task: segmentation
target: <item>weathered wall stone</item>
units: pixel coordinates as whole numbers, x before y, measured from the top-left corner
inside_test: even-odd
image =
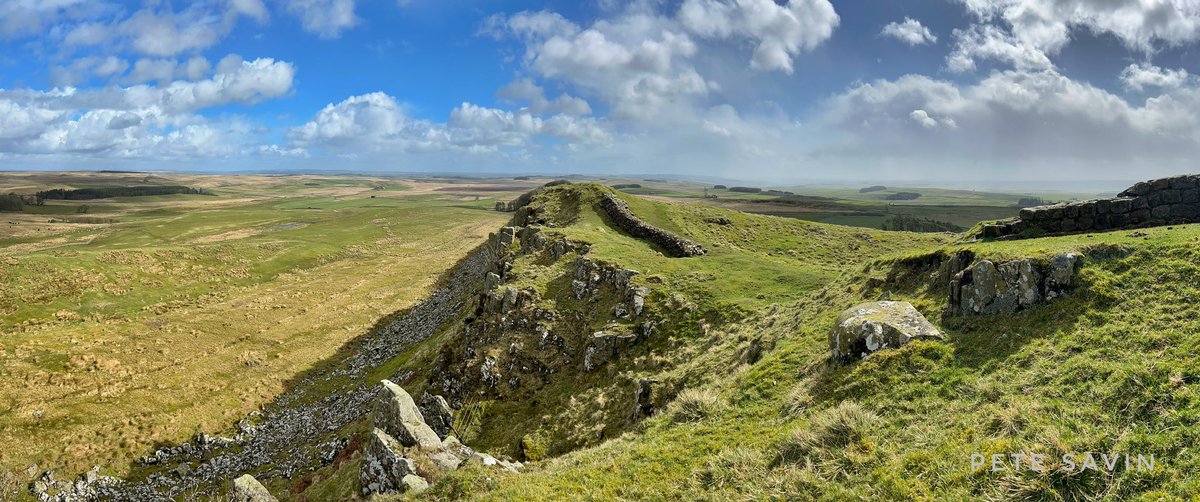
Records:
[[[1021,209],[1017,218],[985,226],[978,237],[986,238],[1007,238],[1018,237],[1030,230],[1040,234],[1097,231],[1200,222],[1200,175],[1184,175],[1137,183],[1119,194],[1116,198],[1065,203]]]
[[[676,257],[687,257],[701,255],[706,253],[703,247],[696,243],[669,232],[650,225],[635,216],[624,201],[606,193],[600,203],[600,207],[609,218],[620,228],[634,237],[648,241],[664,250],[670,255]]]

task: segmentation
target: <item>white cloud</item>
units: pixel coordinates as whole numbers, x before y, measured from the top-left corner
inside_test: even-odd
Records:
[[[800,53],[814,48],[830,38],[840,19],[829,0],[791,0],[781,5],[772,0],[685,0],[678,14],[680,22],[691,32],[703,38],[716,39],[742,38],[757,42],[751,61],[751,68],[758,70],[778,70],[790,74],[794,71],[793,58]]]
[[[68,87],[45,91],[0,89],[0,153],[23,156],[177,159],[204,159],[256,154],[257,145],[253,145],[253,128],[238,117],[211,119],[195,114],[198,110],[235,103],[252,104],[290,92],[295,70],[290,63],[265,58],[247,62],[233,55],[223,60],[215,74],[200,80],[173,80],[169,84],[153,86],[142,84],[124,88],[112,87],[84,90]],[[198,72],[208,67],[207,61],[194,60],[179,66],[172,61],[150,61],[142,69],[161,66],[160,82],[174,75]],[[104,68],[103,60],[91,67]]]
[[[304,29],[323,38],[337,38],[346,30],[351,28],[358,24],[359,20],[355,13],[355,0],[286,0],[285,4],[289,12],[299,18]]]
[[[165,57],[206,49],[214,45],[231,32],[239,17],[249,17],[262,21],[266,20],[266,11],[260,0],[232,0],[227,3],[203,1],[187,3],[185,9],[175,12],[169,3],[160,7],[152,3],[124,18],[117,18],[107,22],[94,20],[65,27],[66,31],[63,40],[67,46],[98,46],[110,49],[117,47],[126,48],[148,56]]]
[[[1166,69],[1147,63],[1131,64],[1121,72],[1120,78],[1126,88],[1137,91],[1143,91],[1146,87],[1173,88],[1179,87],[1188,81],[1189,73],[1184,69]]]
[[[1037,71],[997,71],[975,84],[961,85],[917,75],[862,84],[831,100],[815,125],[845,132],[844,143],[822,146],[822,154],[842,160],[865,157],[880,159],[928,175],[935,172],[963,178],[989,173],[1027,180],[1045,176],[1049,167],[1055,174],[1098,177],[1122,175],[1132,169],[1152,167],[1157,173],[1185,168],[1200,150],[1200,88],[1182,87],[1135,104],[1085,82],[1076,81],[1053,70]],[[970,171],[957,171],[964,165],[973,166]]]
[[[903,22],[893,22],[885,25],[881,32],[881,35],[892,37],[905,43],[911,46],[921,45],[929,43],[935,43],[938,39],[929,28],[924,26],[918,21],[912,18],[906,17]]]
[[[54,85],[63,86],[70,86],[79,84],[94,76],[103,79],[108,79],[123,73],[128,69],[129,65],[128,61],[115,56],[105,57],[88,57],[77,59],[65,66],[56,66],[51,69],[51,80]]]
[[[586,100],[565,94],[559,96],[553,100],[548,100],[545,95],[544,89],[529,79],[519,79],[509,84],[497,92],[497,96],[506,101],[517,103],[528,103],[530,111],[536,114],[560,114],[580,116],[591,114],[592,110]]]
[[[571,144],[604,144],[610,140],[610,135],[596,119],[559,115],[543,118],[525,109],[509,111],[485,107],[465,102],[451,111],[448,121],[444,124],[408,117],[403,108],[392,96],[379,92],[349,98],[337,104],[329,104],[304,125],[294,128],[288,136],[300,147],[330,147],[334,149],[408,153],[441,151],[464,152],[489,152],[501,147],[531,147],[538,137],[556,138]]]
[[[1022,42],[1044,51],[1055,53],[1070,41],[1072,29],[1085,29],[1094,33],[1112,35],[1128,47],[1149,53],[1157,43],[1178,45],[1200,39],[1200,3],[1191,0],[958,0],[982,20],[1000,19],[1009,24],[1015,37]]]
[[[0,3],[0,39],[39,34],[44,32],[58,22],[84,16],[93,15],[100,6],[94,4],[90,5],[86,0],[6,0]]]
[[[910,113],[910,118],[925,128],[930,129],[935,128],[939,125],[937,121],[928,115],[927,111],[921,110],[915,110]]]
[[[197,81],[175,81],[164,87],[135,86],[127,90],[128,101],[137,106],[160,106],[166,111],[183,112],[234,103],[251,104],[286,95],[291,89],[296,69],[291,63],[262,58],[247,62],[236,56],[227,56],[218,66],[217,73],[208,79]]]
[[[493,30],[505,30],[523,39],[526,46],[524,64],[534,73],[543,78],[562,80],[591,95],[598,97],[612,106],[614,116],[618,118],[644,118],[652,116],[665,107],[708,92],[711,86],[687,61],[698,49],[687,34],[673,29],[673,21],[651,13],[631,12],[612,20],[600,20],[585,29],[566,20],[557,14],[544,12],[532,13],[525,12],[504,18],[493,18],[490,24]]]
[[[998,27],[991,25],[974,25],[967,29],[955,29],[953,35],[956,40],[955,48],[947,58],[947,66],[950,71],[960,73],[975,70],[977,60],[986,59],[994,59],[1011,65],[1018,69],[1025,70],[1049,69],[1055,67],[1048,56],[1041,50],[1034,46],[1020,40]]]

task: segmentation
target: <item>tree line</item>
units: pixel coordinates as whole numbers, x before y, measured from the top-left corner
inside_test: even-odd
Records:
[[[189,194],[212,195],[205,190],[183,186],[164,185],[162,186],[105,187],[72,189],[55,189],[37,192],[36,197],[40,200],[88,200],[118,197],[145,196],[179,194]]]

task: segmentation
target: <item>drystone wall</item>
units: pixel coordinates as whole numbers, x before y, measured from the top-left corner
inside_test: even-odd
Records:
[[[604,194],[599,206],[604,212],[619,228],[633,236],[650,242],[658,246],[674,257],[688,257],[706,254],[706,250],[698,244],[674,234],[648,224],[637,217],[631,212],[625,202],[609,194]]]
[[[1010,238],[1031,235],[1110,230],[1200,222],[1200,175],[1185,175],[1137,183],[1121,193],[1115,198],[1067,203],[1021,209],[1018,218],[985,226],[979,236],[986,238]]]

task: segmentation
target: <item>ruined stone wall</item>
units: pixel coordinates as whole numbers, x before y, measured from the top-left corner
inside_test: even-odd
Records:
[[[1044,234],[1108,230],[1200,222],[1200,175],[1184,175],[1137,183],[1119,194],[1116,198],[1066,203],[1022,209],[1017,218],[984,227],[980,236],[988,238],[1018,237],[1029,231]]]
[[[674,257],[687,257],[701,255],[707,253],[699,244],[648,224],[635,216],[629,209],[625,202],[609,194],[604,194],[600,207],[609,218],[620,228],[634,237],[648,241],[658,246]]]

